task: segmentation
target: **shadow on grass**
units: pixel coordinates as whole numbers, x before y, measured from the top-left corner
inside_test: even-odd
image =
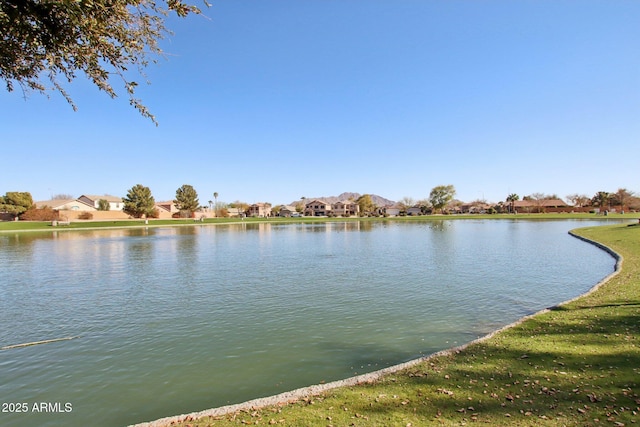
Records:
[[[578,306],[567,308],[564,306],[555,306],[549,309],[552,311],[569,311],[585,309],[599,308],[608,307],[620,307],[631,306],[640,307],[640,301],[636,302],[615,303],[607,304],[594,305],[584,306]]]
[[[595,425],[604,422],[620,425],[639,421],[640,401],[637,390],[640,380],[640,311],[635,303],[564,309],[574,313],[557,321],[551,313],[534,318],[506,332],[504,337],[499,337],[470,346],[453,357],[447,356],[436,358],[382,383],[380,390],[396,385],[407,394],[394,404],[370,403],[356,409],[391,419],[400,415],[419,417],[417,423],[464,423],[470,421],[525,425],[554,424],[573,425]],[[581,316],[583,308],[590,308],[589,317]],[[621,308],[626,308],[627,314],[613,313]]]
[[[538,315],[485,341],[478,342],[452,354],[440,355],[426,360],[409,369],[388,375],[373,384],[339,388],[316,397],[303,399],[294,404],[275,409],[234,414],[221,421],[224,425],[261,422],[314,426],[341,425],[368,426],[401,426],[466,425],[476,422],[489,425],[546,426],[564,425],[571,426],[629,425],[640,422],[640,344],[640,307],[635,303],[571,307]],[[365,355],[372,348],[363,348],[362,356],[354,363],[370,363],[374,361]]]

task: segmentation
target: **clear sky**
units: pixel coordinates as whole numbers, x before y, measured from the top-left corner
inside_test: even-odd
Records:
[[[185,183],[195,186],[203,205],[218,191],[220,201],[289,203],[302,197],[332,196],[345,192],[374,193],[392,200],[426,198],[435,185],[454,184],[459,200],[503,201],[509,193],[588,194],[622,188],[640,193],[640,1],[625,0],[214,0],[204,17],[170,18],[167,23],[175,34],[161,43],[168,56],[146,70],[151,84],[139,86],[138,95],[157,117],[158,127],[130,107],[125,92],[114,82],[121,96],[113,101],[81,77],[66,87],[80,109],[75,113],[60,95],[44,96],[0,90],[1,163],[0,191],[30,191],[35,200],[46,200],[53,194],[110,194],[122,196],[136,183],[150,187],[157,201],[174,199],[176,189]]]

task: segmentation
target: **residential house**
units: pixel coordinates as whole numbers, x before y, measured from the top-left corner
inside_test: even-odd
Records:
[[[392,205],[386,206],[381,209],[380,214],[390,216],[399,216],[402,211],[403,211],[403,207],[397,204],[396,205]]]
[[[288,217],[299,216],[301,215],[297,212],[296,208],[290,205],[283,205],[285,206],[281,206],[281,207],[278,214],[280,217]]]
[[[542,199],[538,200],[519,200],[513,202],[513,207],[516,212],[538,213],[545,212],[553,212],[566,211],[569,207],[567,203],[559,199]]]
[[[409,216],[417,216],[422,215],[422,209],[420,206],[416,205],[406,209],[406,214]]]
[[[78,200],[74,199],[58,199],[54,200],[41,201],[35,202],[36,208],[40,209],[41,208],[48,207],[55,210],[86,211],[94,211],[98,210],[91,204],[88,204],[83,201]]]
[[[459,207],[460,211],[455,213],[481,214],[484,214],[492,208],[492,206],[486,203],[476,202],[461,204]]]
[[[175,214],[180,212],[179,211],[173,202],[174,201],[163,201],[159,202],[155,202],[155,208],[159,210],[160,217],[165,217],[167,214],[170,217]]]
[[[344,217],[348,217],[358,215],[359,211],[359,205],[352,201],[338,201],[331,206],[332,211],[335,215]]]
[[[229,217],[242,217],[247,216],[245,212],[242,208],[228,207],[226,210]]]
[[[106,200],[109,204],[109,210],[114,211],[120,211],[123,209],[124,205],[123,199],[121,197],[106,195],[98,196],[100,195],[81,195],[77,200],[85,203],[98,209],[99,207],[100,200]]]
[[[272,206],[270,203],[256,203],[249,206],[248,211],[248,216],[255,217],[270,217],[272,214],[271,210]]]
[[[321,200],[316,199],[309,202],[305,204],[304,215],[307,216],[327,216],[332,213],[332,208],[331,204]]]

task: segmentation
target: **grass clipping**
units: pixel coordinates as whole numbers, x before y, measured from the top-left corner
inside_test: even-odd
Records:
[[[435,355],[396,372],[386,374],[369,383],[346,386],[290,399],[273,405],[237,405],[223,413],[205,412],[160,420],[145,425],[200,426],[262,425],[349,426],[382,426],[467,425],[473,423],[519,426],[561,425],[570,426],[629,426],[640,422],[640,351],[638,339],[640,330],[640,226],[616,225],[581,229],[575,234],[601,243],[621,256],[624,262],[617,274],[585,296],[538,314],[498,333],[460,349]]]

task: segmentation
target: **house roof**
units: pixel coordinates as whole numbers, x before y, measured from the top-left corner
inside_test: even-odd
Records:
[[[38,201],[34,203],[38,209],[45,207],[50,207],[53,209],[55,209],[59,207],[76,201],[75,199],[52,199],[54,200]]]
[[[58,209],[72,203],[78,203],[94,209],[94,206],[83,201],[76,199],[52,199],[54,200],[40,201],[36,201],[35,204],[38,209],[45,207],[49,207],[53,209]]]
[[[79,199],[84,197],[95,202],[96,201],[103,199],[108,201],[109,202],[115,202],[120,203],[123,201],[122,197],[113,196],[107,195],[80,195]]]
[[[314,199],[310,201],[305,203],[305,207],[306,206],[313,204],[317,204],[317,203],[329,205],[331,204],[323,200],[318,199]]]
[[[544,199],[542,200],[523,200],[515,201],[513,205],[515,207],[557,207],[568,206],[567,203],[559,199]]]
[[[162,202],[157,202],[156,201],[155,206],[166,211],[171,212],[176,212],[178,211],[173,201],[160,201]]]

